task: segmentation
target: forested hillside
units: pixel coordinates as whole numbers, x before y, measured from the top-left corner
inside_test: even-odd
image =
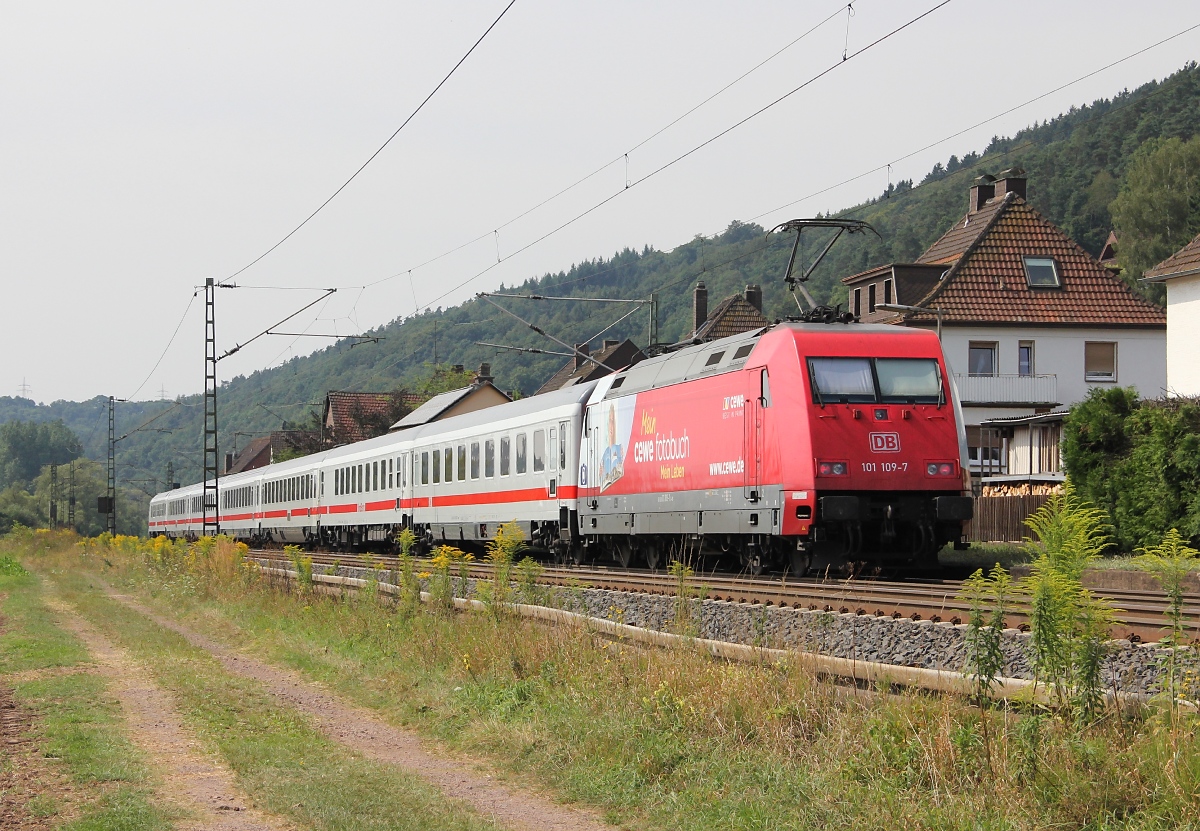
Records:
[[[814,274],[810,289],[819,300],[845,302],[839,278],[878,264],[912,259],[965,213],[968,186],[973,176],[1017,166],[1027,169],[1029,201],[1093,253],[1098,253],[1113,224],[1108,208],[1123,186],[1131,157],[1147,140],[1176,137],[1187,140],[1200,133],[1200,71],[1193,63],[1168,79],[1080,107],[1007,138],[995,138],[984,150],[937,165],[921,182],[902,181],[876,199],[838,214],[868,220],[880,233],[842,239]],[[498,351],[474,344],[475,340],[558,349],[485,303],[474,301],[378,328],[385,341],[353,347],[345,341],[276,368],[234,378],[223,385],[220,407],[222,451],[245,445],[255,433],[305,421],[328,389],[389,390],[427,376],[433,363],[474,365],[489,361],[499,386],[529,394],[564,361],[559,357]],[[767,316],[780,318],[796,309],[780,282],[792,239],[767,236],[763,227],[734,220],[719,236],[695,239],[669,252],[624,250],[607,259],[587,260],[559,273],[533,278],[509,290],[555,295],[638,298],[660,293],[660,340],[673,341],[690,332],[692,287],[702,278],[710,290],[710,307],[751,282],[762,285]],[[202,410],[199,396],[172,401],[117,404],[118,436],[168,408],[173,411],[120,443],[121,478],[162,477],[169,461],[174,464],[177,480],[194,481],[199,477]],[[627,310],[616,306],[509,300],[508,306],[567,342],[620,336],[646,343],[647,313],[640,311],[602,336],[601,331]],[[0,398],[0,420],[61,420],[81,438],[87,456],[103,459],[107,428],[105,399],[37,405],[27,399]],[[810,262],[828,238],[817,232],[805,238],[799,263]]]

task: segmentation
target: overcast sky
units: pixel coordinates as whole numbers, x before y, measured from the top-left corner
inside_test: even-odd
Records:
[[[339,286],[339,293],[288,325],[287,331],[354,333],[408,314],[459,284],[438,306],[630,246],[668,249],[739,219],[768,224],[845,206],[882,192],[889,179],[883,170],[780,211],[776,208],[901,157],[1200,22],[1195,2],[953,2],[833,71],[790,98],[521,254],[516,250],[734,123],[936,4],[937,0],[857,0],[848,30],[844,2],[557,2],[519,0],[449,82],[363,173],[301,231],[235,280],[248,286]],[[71,2],[7,0],[0,9],[0,309],[0,394],[13,395],[26,382],[39,402],[113,394],[143,398],[198,392],[203,386],[202,294],[183,317],[196,286],[209,277],[224,279],[264,252],[316,208],[382,144],[497,16],[507,1],[437,3]],[[1200,55],[1200,28],[1032,105],[895,164],[891,179],[920,178],[935,163],[1070,107],[1167,74]],[[223,352],[318,295],[244,288],[218,295],[218,344]],[[221,364],[222,377],[248,373],[325,345],[325,340],[265,338]],[[841,8],[837,15],[732,88],[624,158],[625,152]],[[614,158],[620,160],[579,187],[511,224],[518,215]],[[180,334],[156,371],[150,372],[182,317]],[[484,238],[428,266],[415,267],[483,234]]]

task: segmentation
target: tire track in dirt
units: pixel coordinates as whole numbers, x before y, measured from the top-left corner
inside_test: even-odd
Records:
[[[582,809],[561,805],[541,795],[510,787],[472,769],[470,764],[441,757],[427,751],[416,734],[387,724],[370,711],[349,703],[294,672],[243,655],[157,613],[93,577],[110,598],[185,638],[190,644],[212,654],[229,673],[261,682],[276,699],[308,715],[323,734],[372,760],[394,765],[417,775],[439,788],[446,796],[463,801],[479,813],[508,828],[535,831],[615,831],[614,827]]]
[[[46,604],[57,613],[64,628],[76,635],[86,646],[101,675],[107,679],[110,693],[120,701],[131,741],[146,753],[163,782],[158,792],[159,797],[180,807],[198,818],[181,820],[176,826],[181,829],[203,829],[207,831],[289,831],[294,827],[282,820],[247,806],[247,800],[236,784],[232,771],[203,753],[198,742],[184,724],[170,696],[158,687],[144,668],[61,601],[47,597]]]

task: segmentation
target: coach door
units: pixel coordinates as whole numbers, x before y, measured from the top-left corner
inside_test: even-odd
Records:
[[[758,502],[762,497],[762,482],[764,463],[763,454],[764,450],[763,429],[764,410],[771,406],[771,395],[768,374],[765,367],[748,371],[747,385],[748,393],[745,401],[743,430],[744,438],[743,450],[744,470],[744,495],[749,502]]]

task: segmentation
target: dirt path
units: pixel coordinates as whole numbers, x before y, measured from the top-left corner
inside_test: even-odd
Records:
[[[130,739],[146,753],[164,783],[159,795],[198,819],[181,821],[177,826],[182,829],[203,829],[207,831],[282,831],[293,827],[285,822],[248,807],[245,797],[236,786],[232,772],[201,751],[198,743],[183,723],[170,697],[160,689],[142,667],[62,602],[47,597],[47,605],[57,613],[63,626],[82,640],[121,706],[128,724]]]
[[[129,597],[96,580],[109,597],[184,637],[189,643],[214,655],[229,672],[261,682],[275,698],[307,714],[325,735],[376,761],[395,765],[426,779],[448,796],[465,802],[482,815],[506,827],[534,831],[614,831],[613,827],[583,810],[557,804],[544,796],[508,787],[475,770],[469,764],[436,756],[425,750],[416,734],[391,726],[367,710],[353,705],[295,673],[257,660],[234,651],[174,621],[161,616]]]

